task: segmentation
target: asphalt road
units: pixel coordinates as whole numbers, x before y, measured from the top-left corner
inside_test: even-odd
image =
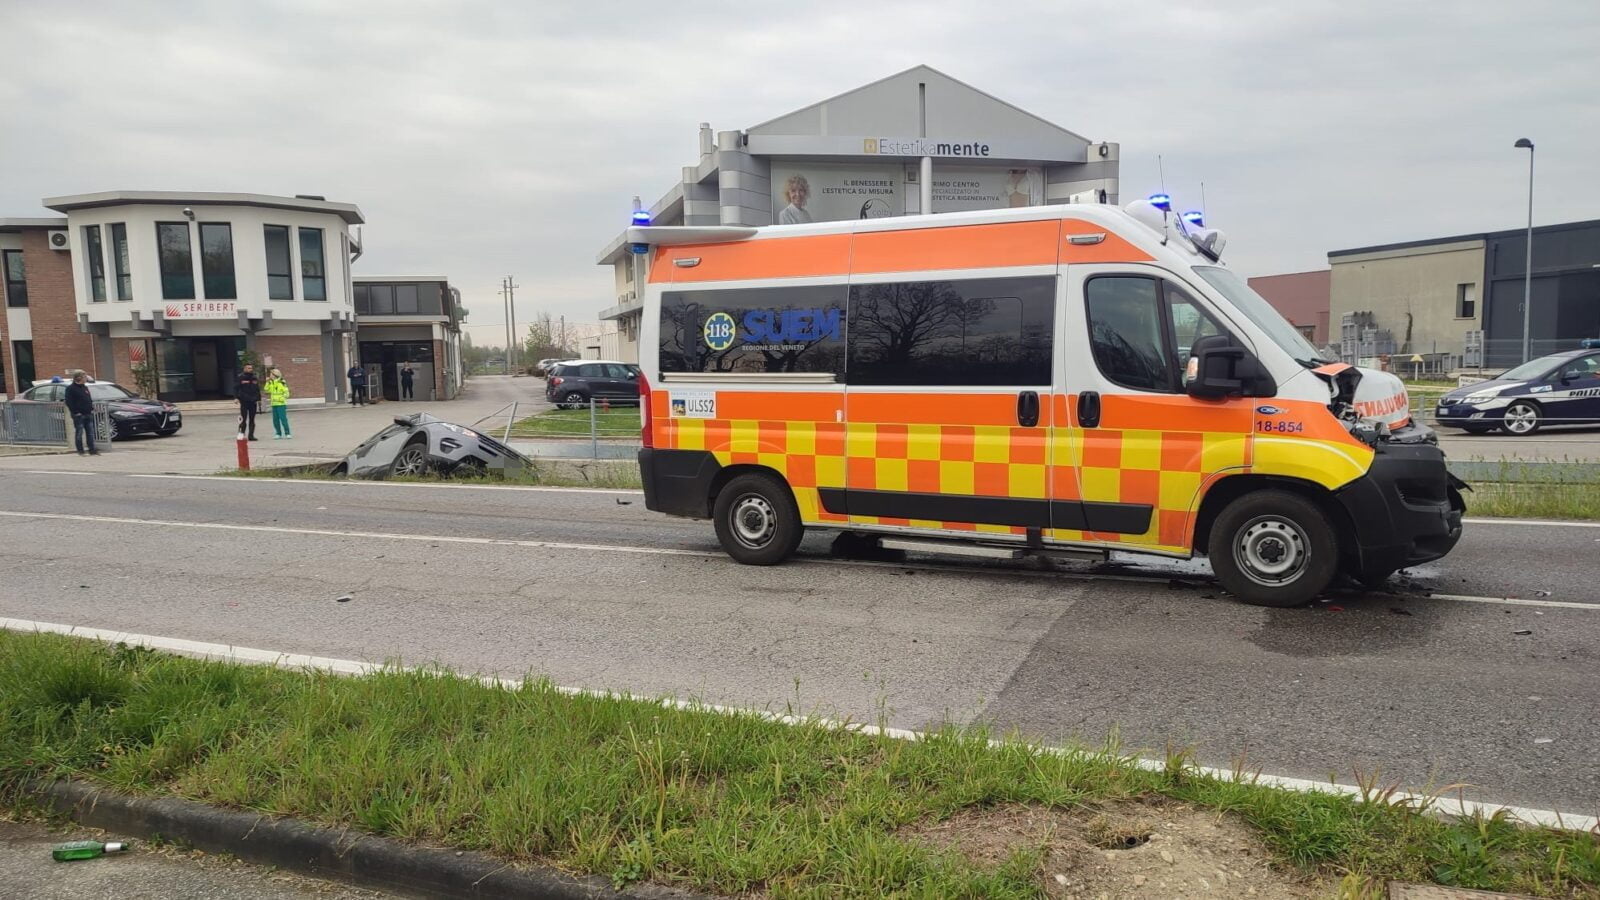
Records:
[[[559,684],[698,697],[715,702],[802,710],[923,729],[947,720],[987,723],[1043,740],[1101,742],[1114,729],[1127,749],[1193,744],[1201,761],[1228,767],[1240,754],[1268,773],[1314,778],[1377,772],[1408,787],[1465,783],[1468,798],[1590,814],[1600,810],[1600,664],[1600,528],[1475,522],[1451,557],[1400,577],[1376,595],[1344,591],[1306,609],[1264,611],[1221,598],[1204,563],[1129,565],[954,564],[917,557],[898,563],[836,559],[825,536],[809,537],[798,563],[768,569],[736,566],[718,551],[709,524],[657,517],[634,493],[0,472],[0,617],[82,625],[340,658],[444,663],[472,672],[547,675]]]

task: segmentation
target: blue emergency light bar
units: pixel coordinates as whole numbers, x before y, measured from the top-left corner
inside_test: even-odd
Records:
[[[651,223],[651,216],[648,210],[640,209],[633,212],[631,218],[631,225],[637,227],[648,227]],[[643,255],[649,252],[649,245],[645,243],[631,243],[630,248],[631,253]]]
[[[1165,212],[1171,210],[1171,200],[1170,196],[1164,193],[1156,193],[1147,198],[1152,206]]]

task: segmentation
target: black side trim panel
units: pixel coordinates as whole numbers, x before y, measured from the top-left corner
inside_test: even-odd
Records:
[[[1141,534],[1148,531],[1154,507],[1147,505],[902,492],[829,488],[818,488],[822,507],[830,513],[1019,526],[1029,528],[1056,528],[1126,534]]]
[[[714,455],[708,451],[641,448],[638,458],[647,509],[668,514],[704,519],[710,517],[709,502],[711,485],[721,467]]]

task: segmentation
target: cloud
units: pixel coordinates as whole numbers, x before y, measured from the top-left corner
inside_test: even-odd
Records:
[[[376,2],[243,4],[92,2],[9,8],[0,40],[8,77],[1,79],[0,212],[32,216],[42,196],[112,189],[228,190],[319,194],[360,205],[370,220],[360,272],[445,272],[463,292],[480,343],[498,334],[500,276],[518,275],[520,320],[542,310],[584,321],[615,301],[611,274],[592,259],[625,221],[633,194],[654,201],[695,158],[698,122],[726,131],[748,126],[922,62],[1089,137],[1121,142],[1125,196],[1165,186],[1185,205],[1198,205],[1202,181],[1212,222],[1229,231],[1231,262],[1248,275],[1323,267],[1328,249],[1519,225],[1525,196],[1526,158],[1510,144],[1524,134],[1539,142],[1540,222],[1591,217],[1600,205],[1600,121],[1594,97],[1600,14],[1583,2],[1417,4],[1352,2],[1170,4],[818,2],[779,7],[734,2],[533,4]]]

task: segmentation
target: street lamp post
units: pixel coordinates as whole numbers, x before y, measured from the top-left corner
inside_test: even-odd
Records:
[[[1531,358],[1531,283],[1533,236],[1533,203],[1534,143],[1525,137],[1516,141],[1514,148],[1524,148],[1529,150],[1528,211],[1528,220],[1526,236],[1525,280],[1524,291],[1522,361],[1527,363]]]

